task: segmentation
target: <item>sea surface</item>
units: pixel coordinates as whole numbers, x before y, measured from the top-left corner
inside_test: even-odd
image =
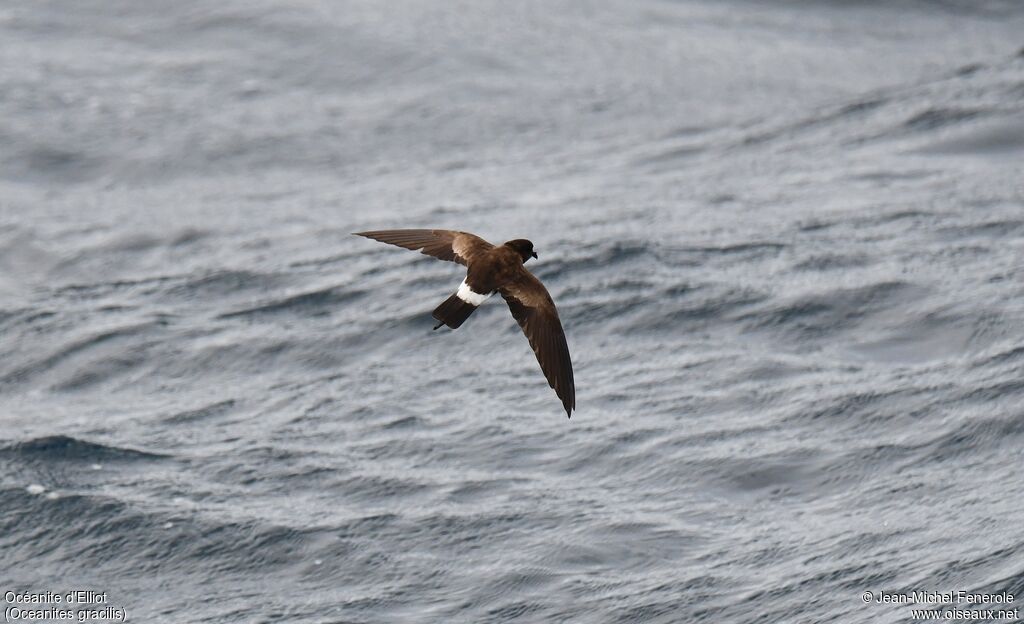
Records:
[[[6,0],[0,4],[0,590],[10,608],[108,608],[97,621],[235,623],[760,622],[909,622],[916,608],[1024,608],[1024,4],[1008,0],[628,1]],[[459,286],[462,267],[350,235],[354,231],[404,227],[461,228],[497,242],[529,237],[540,255],[529,264],[558,304],[575,366],[578,411],[568,420],[502,300],[494,297],[458,331],[432,330],[431,310]],[[893,604],[878,597],[959,591],[997,595],[974,603]],[[69,605],[49,597],[74,590],[104,593]]]

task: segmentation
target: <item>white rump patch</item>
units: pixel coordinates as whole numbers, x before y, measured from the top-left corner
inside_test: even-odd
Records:
[[[491,294],[480,294],[473,291],[465,280],[461,284],[457,292],[458,298],[474,306],[479,306],[491,296]]]

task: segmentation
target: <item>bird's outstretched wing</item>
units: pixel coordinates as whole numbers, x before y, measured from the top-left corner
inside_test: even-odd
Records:
[[[389,230],[358,232],[354,234],[412,250],[419,250],[424,254],[443,260],[455,262],[467,266],[474,257],[492,248],[492,244],[470,233],[450,230],[431,229],[400,229],[398,230]]]
[[[521,268],[515,279],[498,290],[508,304],[512,314],[522,329],[535,353],[541,368],[548,382],[562,402],[569,418],[575,406],[575,391],[571,360],[565,337],[555,305],[543,284],[525,268]]]

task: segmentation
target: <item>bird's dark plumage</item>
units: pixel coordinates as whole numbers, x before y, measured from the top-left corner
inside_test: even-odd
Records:
[[[565,337],[555,305],[543,284],[523,266],[526,260],[538,257],[530,240],[514,239],[498,247],[472,234],[451,230],[425,230],[391,230],[360,232],[355,234],[426,254],[444,260],[460,263],[467,267],[467,276],[457,291],[433,311],[433,315],[439,322],[435,329],[444,324],[453,329],[460,327],[478,306],[495,292],[500,293],[529,341],[548,383],[555,391],[569,416],[575,407],[575,392],[572,365]]]
[[[408,229],[359,232],[354,234],[412,250],[419,250],[424,254],[465,265],[481,253],[493,249],[493,245],[482,239],[469,233],[449,230]]]

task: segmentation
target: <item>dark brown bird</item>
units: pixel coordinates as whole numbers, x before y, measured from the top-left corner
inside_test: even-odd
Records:
[[[433,317],[439,321],[434,330],[444,325],[456,330],[494,292],[500,293],[507,303],[513,316],[522,329],[535,353],[546,379],[561,400],[569,418],[575,406],[575,393],[572,366],[565,337],[555,305],[543,284],[523,266],[528,259],[538,257],[531,241],[519,238],[496,246],[470,233],[448,230],[409,229],[359,232],[355,234],[467,266],[467,274],[458,290],[433,311]]]

